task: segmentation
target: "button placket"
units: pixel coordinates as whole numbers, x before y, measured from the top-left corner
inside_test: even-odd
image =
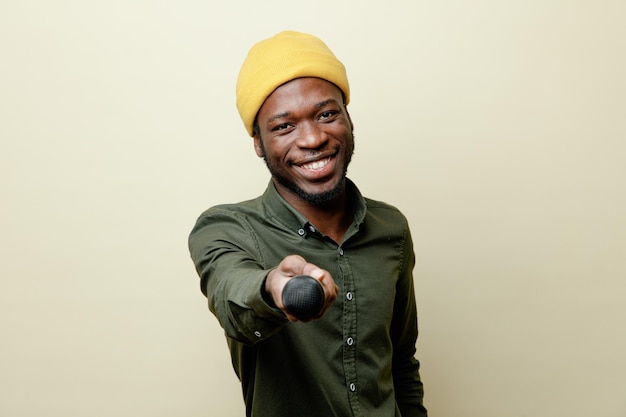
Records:
[[[357,379],[356,364],[357,360],[356,349],[357,326],[356,319],[356,312],[355,283],[350,264],[350,260],[345,251],[340,245],[336,247],[337,260],[342,274],[341,278],[344,286],[343,315],[343,361],[344,373],[348,398],[355,415],[361,415],[357,385]]]

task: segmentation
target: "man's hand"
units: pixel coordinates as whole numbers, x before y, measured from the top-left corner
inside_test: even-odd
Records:
[[[298,321],[296,317],[288,313],[285,309],[282,299],[282,294],[284,287],[289,280],[297,275],[308,275],[319,281],[324,289],[325,299],[325,303],[318,315],[311,319],[320,318],[337,297],[338,288],[329,272],[320,268],[313,264],[309,263],[302,257],[298,255],[289,255],[282,260],[278,266],[269,273],[265,282],[265,290],[272,298],[276,306],[285,313],[288,319],[293,322]]]

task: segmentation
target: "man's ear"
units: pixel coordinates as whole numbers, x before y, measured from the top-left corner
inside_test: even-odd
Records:
[[[348,119],[351,127],[351,130],[354,131],[354,125],[352,121],[351,117],[348,111],[347,106],[348,105],[344,104],[344,108]]]
[[[255,150],[256,153],[259,158],[264,158],[265,154],[263,146],[261,142],[261,138],[259,134],[255,133],[253,137],[254,146]]]

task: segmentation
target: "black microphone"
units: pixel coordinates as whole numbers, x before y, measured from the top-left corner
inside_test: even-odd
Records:
[[[282,300],[286,311],[300,320],[305,321],[314,317],[321,311],[325,303],[325,297],[323,288],[319,281],[310,276],[304,275],[297,275],[290,279],[284,287],[282,295]]]

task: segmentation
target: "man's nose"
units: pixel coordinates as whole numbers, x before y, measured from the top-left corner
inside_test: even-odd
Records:
[[[298,146],[302,148],[317,149],[321,147],[327,140],[327,135],[321,127],[317,123],[310,121],[300,123],[299,128],[298,136],[296,142]]]

